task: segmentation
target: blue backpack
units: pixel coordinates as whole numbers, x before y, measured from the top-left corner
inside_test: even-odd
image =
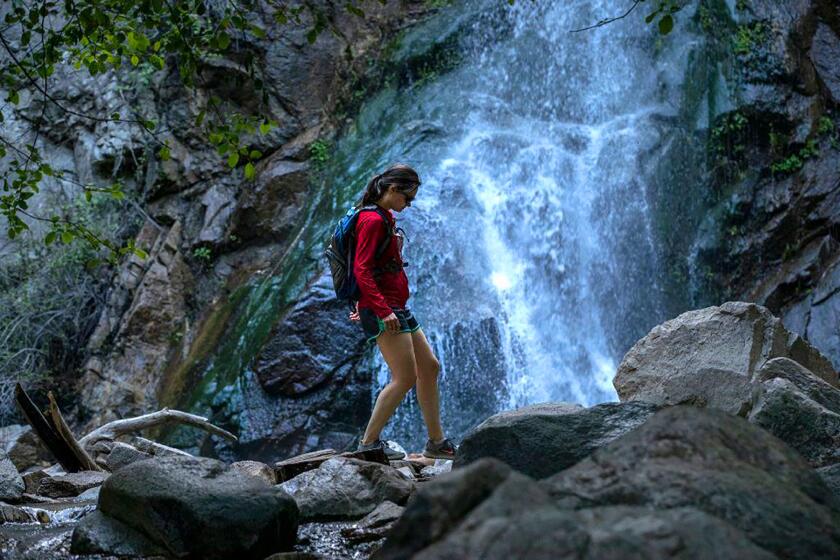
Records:
[[[386,236],[377,249],[375,254],[376,258],[380,257],[390,244],[392,232],[389,226],[390,221],[381,208],[375,204],[357,209],[352,207],[341,219],[337,225],[325,252],[329,265],[337,298],[341,300],[347,300],[351,306],[359,299],[360,293],[353,271],[353,263],[356,235],[356,227],[359,215],[366,211],[374,211],[380,214],[385,221]]]

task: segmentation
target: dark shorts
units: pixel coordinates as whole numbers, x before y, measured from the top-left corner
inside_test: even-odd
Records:
[[[371,309],[365,308],[359,308],[360,321],[367,342],[371,343],[381,334],[385,331],[385,325],[383,321],[377,317]],[[400,323],[400,332],[413,332],[419,329],[420,325],[409,309],[405,308],[400,309],[396,308],[392,308]]]

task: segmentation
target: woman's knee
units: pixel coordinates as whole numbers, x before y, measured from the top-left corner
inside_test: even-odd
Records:
[[[416,377],[409,377],[396,377],[392,378],[391,383],[395,388],[397,390],[404,394],[409,392],[414,386],[416,381]]]
[[[439,374],[440,368],[440,364],[438,360],[434,358],[425,362],[422,367],[418,367],[417,376],[421,381],[436,381]]]

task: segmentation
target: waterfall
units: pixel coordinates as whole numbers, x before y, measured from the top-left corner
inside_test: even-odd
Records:
[[[417,33],[458,33],[461,62],[454,71],[398,91],[389,88],[364,106],[350,133],[339,143],[348,184],[361,185],[366,176],[397,160],[416,166],[424,183],[413,206],[397,217],[410,236],[405,254],[413,297],[409,302],[441,362],[442,420],[448,432],[457,437],[491,413],[536,402],[573,401],[587,406],[617,399],[611,381],[623,353],[651,327],[666,318],[652,214],[649,209],[651,162],[674,138],[669,134],[678,113],[681,82],[691,39],[686,32],[663,49],[663,41],[638,13],[602,28],[576,33],[570,31],[613,14],[621,7],[606,1],[561,3],[548,0],[518,3],[512,8],[496,0],[476,1],[453,7]],[[415,399],[409,397],[384,435],[418,446],[425,432]],[[377,352],[371,359],[380,387],[387,382],[388,372]]]

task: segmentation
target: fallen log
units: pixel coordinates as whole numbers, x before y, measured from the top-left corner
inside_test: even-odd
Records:
[[[238,439],[235,435],[210,423],[206,418],[186,412],[165,408],[158,411],[136,417],[117,420],[108,423],[94,430],[79,440],[80,445],[86,449],[90,449],[98,442],[105,440],[113,441],[119,436],[166,424],[185,424],[194,426],[234,442]]]
[[[79,444],[63,417],[52,392],[48,392],[49,408],[49,414],[53,428],[60,438],[66,443],[67,447],[81,465],[81,470],[96,471],[102,471],[102,469]]]
[[[32,427],[34,432],[61,465],[66,472],[78,472],[86,469],[66,440],[59,433],[55,426],[41,412],[23,388],[19,382],[15,388],[15,396],[16,402],[28,424]]]

